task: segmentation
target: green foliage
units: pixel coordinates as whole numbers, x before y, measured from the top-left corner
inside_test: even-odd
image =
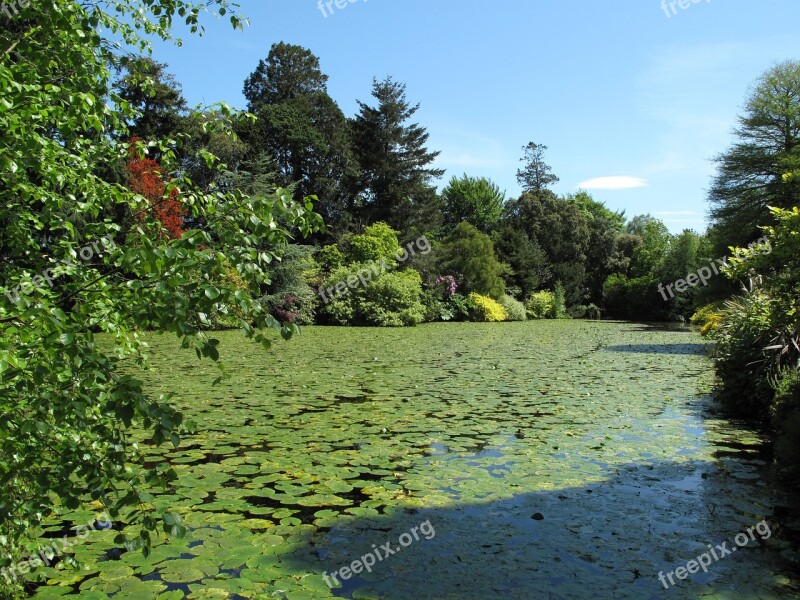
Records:
[[[260,60],[256,69],[245,81],[244,94],[248,102],[248,110],[255,112],[264,105],[288,102],[298,98],[327,90],[328,76],[322,73],[319,60],[312,52],[300,46],[282,42],[273,44],[266,60]]]
[[[312,282],[319,279],[319,266],[314,258],[314,247],[294,244],[287,247],[280,261],[275,261],[269,271],[270,282],[267,294],[261,298],[261,302],[269,308],[271,314],[281,322],[289,322],[301,325],[310,325],[314,323],[315,310],[319,300],[317,293],[312,287]]]
[[[553,292],[545,290],[532,293],[525,303],[526,312],[528,317],[532,319],[542,319],[555,318],[555,300]]]
[[[414,270],[409,269],[403,271],[387,273],[381,276],[373,283],[366,288],[363,302],[359,305],[360,316],[364,324],[383,326],[414,326],[424,321],[425,312],[421,299],[422,290],[420,274]]]
[[[616,271],[618,264],[618,254],[617,239],[624,230],[625,221],[624,214],[611,211],[603,203],[595,201],[588,192],[582,191],[576,194],[569,195],[564,199],[580,210],[586,221],[589,231],[589,239],[586,248],[586,275],[585,284],[588,289],[587,299],[600,303],[602,299],[602,284],[610,274]],[[581,305],[586,300],[580,299]]]
[[[336,325],[349,325],[398,326],[415,325],[424,321],[426,312],[422,302],[422,283],[419,273],[411,269],[398,272],[385,271],[375,263],[356,263],[334,270],[326,280],[325,287],[341,285],[339,289],[344,290],[340,295],[334,291],[332,300],[320,309],[323,318]]]
[[[720,230],[720,246],[716,249],[719,256],[731,245],[744,245],[759,235],[758,226],[775,224],[769,206],[787,209],[800,204],[800,180],[787,174],[796,170],[800,159],[800,98],[800,60],[780,62],[760,77],[746,103],[734,144],[718,158],[718,171],[710,192],[713,222]]]
[[[341,251],[336,244],[323,246],[318,252],[315,259],[322,269],[329,272],[334,270],[344,265],[345,263],[345,256]]]
[[[761,243],[756,243],[747,248],[734,248],[729,268],[725,273],[729,278],[744,280],[745,294],[726,303],[721,322],[712,335],[717,341],[717,372],[721,381],[719,395],[724,402],[739,412],[749,415],[764,415],[774,398],[774,379],[783,377],[787,370],[797,370],[800,365],[800,300],[797,295],[800,284],[800,207],[789,210],[774,208],[773,212],[776,225],[765,227],[766,239]]]
[[[639,236],[642,243],[636,246],[630,265],[630,277],[633,279],[650,276],[655,277],[658,270],[669,248],[671,236],[666,226],[663,222],[648,215],[641,215],[633,218],[627,227],[627,233]],[[687,274],[683,273],[681,277]]]
[[[593,304],[587,305],[578,305],[571,307],[568,313],[571,318],[582,319],[598,320],[602,318],[602,312],[600,308]]]
[[[431,167],[439,153],[430,151],[426,147],[429,135],[422,126],[409,122],[420,106],[411,106],[406,97],[406,86],[387,77],[385,81],[374,80],[372,94],[378,105],[371,106],[359,101],[359,114],[350,122],[355,156],[361,170],[352,194],[360,200],[362,216],[369,222],[384,221],[404,233],[414,230],[429,231],[436,227],[440,218],[437,194],[433,182],[444,174],[443,170]]]
[[[658,281],[650,275],[631,279],[621,274],[613,274],[606,281],[603,286],[604,304],[608,314],[614,318],[638,320],[662,320],[668,317],[669,304],[663,300],[657,290]]]
[[[548,285],[553,285],[557,281],[561,282],[565,290],[565,300],[568,305],[583,303],[587,296],[586,280],[587,254],[591,234],[589,223],[582,209],[574,203],[559,198],[547,189],[536,193],[525,193],[518,199],[507,203],[504,210],[504,222],[516,229],[525,233],[529,240],[536,242],[547,255],[548,268],[552,275],[548,281]]]
[[[454,227],[462,221],[466,221],[484,233],[490,233],[501,216],[505,195],[496,184],[485,178],[468,177],[465,173],[461,178],[453,177],[442,192],[444,225]]]
[[[134,428],[149,431],[153,444],[179,444],[184,420],[165,397],[155,397],[119,368],[123,359],[144,365],[145,358],[137,330],[154,329],[174,334],[199,357],[219,360],[218,342],[198,329],[216,312],[239,313],[238,324],[246,336],[268,347],[268,329],[280,326],[250,292],[268,283],[267,269],[297,230],[308,235],[322,226],[308,199],[299,205],[282,189],[271,195],[246,197],[236,192],[198,190],[189,180],[176,176],[167,186],[197,225],[176,240],[146,234],[160,227],[151,211],[142,209],[141,197],[98,176],[145,149],[119,142],[130,137],[125,122],[135,121],[138,115],[111,90],[111,71],[126,64],[130,47],[148,49],[138,30],[169,40],[172,21],[180,17],[191,31],[198,31],[200,11],[213,9],[239,27],[241,22],[224,0],[200,6],[177,0],[127,0],[82,4],[68,0],[52,0],[46,7],[28,5],[15,19],[26,27],[11,27],[1,15],[0,104],[0,240],[2,294],[0,298],[0,487],[0,568],[19,557],[33,528],[58,508],[75,509],[91,501],[103,503],[112,517],[143,524],[139,542],[146,553],[157,524],[145,489],[170,483],[177,474],[167,463],[145,467],[129,433]],[[174,172],[177,162],[169,144],[159,144],[164,173]],[[115,348],[100,348],[94,333],[109,332]],[[164,515],[165,531],[180,533],[173,516]],[[114,248],[88,247],[107,236],[114,241]],[[238,118],[227,107],[218,109],[229,121]],[[231,267],[246,286],[233,282]],[[287,326],[281,332],[288,338],[295,329]],[[213,165],[216,158],[206,153],[202,158]],[[102,35],[114,31],[113,40]]]
[[[502,222],[493,234],[493,239],[499,260],[508,265],[508,270],[504,272],[504,278],[508,286],[518,288],[520,297],[526,297],[536,289],[548,283],[553,278],[548,256],[537,242],[530,237],[526,232],[510,223]]]
[[[559,319],[569,318],[569,316],[566,309],[564,288],[559,281],[554,288],[553,297],[553,307],[554,318]]]
[[[445,300],[440,286],[424,288],[420,300],[424,308],[424,322],[449,321],[455,319],[455,313],[449,302]]]
[[[249,110],[258,117],[258,121],[242,133],[251,150],[250,158],[266,151],[272,158],[277,172],[278,183],[285,187],[294,184],[294,199],[299,200],[312,194],[319,198],[317,208],[328,224],[338,228],[349,221],[347,209],[351,204],[349,183],[357,177],[357,165],[353,156],[348,122],[338,105],[329,95],[326,88],[327,76],[320,72],[319,59],[304,47],[281,42],[272,45],[266,61],[260,60],[254,72],[245,80],[244,90]]]
[[[187,106],[182,94],[180,86],[166,70],[167,66],[148,57],[136,57],[123,65],[124,75],[114,84],[120,99],[128,103],[135,111],[135,117],[128,122],[128,130],[130,134],[148,141],[166,139],[174,136],[186,126]]]
[[[776,433],[775,458],[782,475],[795,481],[800,480],[800,466],[797,461],[800,454],[800,371],[787,369],[779,372],[774,381],[774,401],[770,410],[772,425]]]
[[[499,302],[506,312],[508,321],[523,321],[527,320],[526,312],[526,308],[524,304],[506,293]]]
[[[774,325],[780,318],[781,309],[777,302],[764,291],[757,290],[742,297],[738,297],[726,302],[722,321],[711,335],[717,343],[716,370],[720,380],[717,395],[731,410],[740,415],[750,417],[764,417],[774,394],[769,383],[770,371],[765,349],[769,344]]]
[[[475,307],[475,303],[471,297],[456,293],[449,298],[449,306],[453,313],[456,320],[465,320],[469,319]]]
[[[469,223],[461,222],[443,244],[441,272],[458,274],[460,289],[468,293],[473,292],[497,299],[502,298],[505,288],[501,275],[504,266],[496,259],[492,242],[487,235],[482,233]]]
[[[473,292],[469,294],[468,299],[473,306],[470,316],[471,320],[481,322],[498,322],[507,320],[508,316],[504,307],[492,298],[478,294]]]
[[[383,262],[390,264],[396,264],[398,253],[401,249],[398,241],[397,232],[383,222],[379,222],[367,227],[362,234],[354,235],[347,240],[345,254],[346,260],[352,263]]]
[[[685,230],[676,236],[672,237],[665,253],[656,271],[657,278],[662,282],[672,282],[686,278],[688,274],[696,273],[702,262],[708,268],[708,262],[701,260],[700,252],[703,245],[703,237],[690,230]],[[686,292],[677,294],[669,301],[671,313],[687,318],[693,313],[698,293],[702,288],[690,287]]]
[[[525,162],[525,167],[517,171],[517,179],[524,192],[532,192],[537,193],[542,191],[560,180],[552,171],[551,167],[544,162],[544,153],[547,149],[547,145],[537,144],[531,141],[527,146],[523,147],[524,155],[520,162]]]

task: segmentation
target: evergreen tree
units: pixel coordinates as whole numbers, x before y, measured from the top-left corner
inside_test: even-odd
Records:
[[[115,84],[116,93],[135,110],[135,115],[128,123],[128,134],[147,141],[172,137],[183,128],[187,112],[187,105],[180,86],[166,70],[167,65],[146,57],[136,57],[124,63],[123,74]]]
[[[293,187],[295,200],[299,200],[306,196],[315,195],[320,199],[315,208],[332,228],[344,228],[349,221],[352,202],[348,194],[357,173],[352,154],[348,122],[335,101],[328,95],[326,87],[327,76],[320,71],[318,58],[308,50],[299,46],[280,43],[273,46],[266,61],[261,60],[255,71],[247,78],[244,88],[249,110],[257,116],[256,124],[242,134],[250,149],[247,159],[251,166],[258,164],[257,156],[266,152],[272,159],[278,182],[283,187]]]
[[[520,160],[525,163],[525,167],[517,171],[517,179],[524,192],[539,192],[548,188],[560,180],[552,171],[551,167],[544,162],[544,153],[547,149],[547,146],[530,142],[527,146],[523,147],[524,153],[524,157]]]
[[[740,117],[740,126],[735,132],[737,140],[730,149],[718,158],[718,172],[711,190],[712,216],[718,228],[720,244],[715,252],[726,253],[729,246],[739,245],[743,246],[760,236],[759,226],[772,224],[774,220],[769,211],[768,206],[788,208],[800,203],[800,180],[784,180],[784,174],[800,167],[800,61],[787,61],[777,65],[761,77],[753,93],[747,102],[744,116]]]
[[[492,241],[487,235],[482,233],[469,223],[462,221],[448,237],[442,249],[441,273],[456,275],[461,289],[465,294],[473,292],[500,300],[506,291],[501,275],[504,267],[496,258]]]
[[[387,77],[383,82],[373,81],[373,96],[377,101],[377,106],[371,106],[359,101],[360,112],[352,122],[355,152],[362,171],[356,187],[361,203],[361,212],[369,222],[386,221],[394,228],[407,233],[433,229],[441,217],[437,194],[432,182],[443,175],[445,171],[430,167],[440,152],[431,152],[426,147],[429,135],[421,125],[407,123],[420,106],[411,106],[406,99],[406,86]]]

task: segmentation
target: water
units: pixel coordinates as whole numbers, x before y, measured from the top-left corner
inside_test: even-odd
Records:
[[[217,371],[162,336],[151,337],[153,371],[145,376],[155,392],[175,392],[175,401],[200,428],[177,449],[145,447],[150,462],[170,461],[182,476],[177,487],[156,496],[155,506],[183,513],[190,530],[186,539],[158,545],[149,559],[133,553],[113,553],[113,532],[96,532],[74,552],[84,565],[82,572],[47,570],[52,585],[38,589],[38,597],[54,597],[81,589],[81,598],[385,598],[389,599],[580,598],[800,598],[795,575],[798,501],[769,482],[768,456],[760,434],[723,418],[709,396],[713,375],[703,339],[688,330],[613,322],[553,321],[491,324],[433,324],[410,329],[307,328],[300,337],[266,352],[229,332],[217,334],[230,379],[212,388]],[[749,526],[753,534],[745,545],[671,586],[665,575],[724,541],[730,549]],[[348,565],[360,570],[330,590],[323,578]],[[85,511],[66,515],[53,528],[85,520]],[[352,561],[374,562],[366,572]]]

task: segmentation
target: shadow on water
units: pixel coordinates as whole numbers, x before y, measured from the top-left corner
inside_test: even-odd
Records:
[[[741,496],[741,482],[732,474],[718,469],[715,463],[692,461],[623,465],[606,481],[579,487],[515,495],[506,499],[421,509],[391,507],[385,515],[347,519],[324,533],[311,534],[293,553],[283,555],[280,561],[293,570],[315,573],[321,581],[323,572],[330,574],[377,550],[381,557],[371,569],[352,576],[332,591],[336,596],[348,598],[422,599],[547,598],[581,599],[588,598],[692,598],[718,593],[720,598],[777,598],[800,597],[792,564],[779,553],[791,553],[789,539],[797,535],[785,527],[786,506],[760,505]],[[677,585],[668,590],[659,582],[658,571],[671,572],[714,546],[727,542],[727,548],[736,547],[735,535],[764,521],[747,544],[686,580],[673,579]],[[418,526],[418,541],[410,532]]]
[[[635,344],[613,345],[605,346],[603,349],[607,351],[636,353],[659,354],[691,355],[704,354],[711,348],[711,344],[693,343],[686,343],[684,344]]]

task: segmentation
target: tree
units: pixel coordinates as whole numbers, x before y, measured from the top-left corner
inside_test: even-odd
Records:
[[[322,73],[319,59],[309,50],[300,46],[280,42],[273,45],[266,61],[260,60],[256,69],[246,80],[244,86],[244,94],[248,102],[248,110],[256,114],[263,105],[286,103],[301,97],[321,93],[327,93],[328,76]]]
[[[457,275],[459,282],[459,287],[465,293],[473,292],[490,297],[498,301],[502,299],[505,290],[501,274],[503,270],[503,266],[495,256],[493,245],[491,240],[486,234],[482,233],[469,223],[462,221],[448,237],[442,249],[441,273]]]
[[[360,112],[351,123],[356,157],[360,165],[361,173],[355,191],[360,198],[362,213],[369,222],[384,221],[396,229],[406,232],[432,229],[439,214],[437,194],[432,182],[443,175],[445,171],[430,167],[440,152],[431,152],[425,146],[430,136],[422,126],[406,122],[418,111],[419,105],[411,106],[406,99],[406,86],[388,78],[380,82],[374,79],[372,95],[377,101],[377,106],[371,106],[359,101]]]
[[[196,5],[180,0],[115,0],[103,3],[52,0],[46,10],[26,4],[15,18],[22,26],[6,26],[6,17],[0,15],[0,86],[4,90],[0,110],[0,282],[0,488],[0,568],[19,558],[27,537],[44,516],[63,508],[75,510],[89,500],[103,504],[113,520],[139,521],[144,528],[135,542],[146,550],[158,522],[146,504],[148,487],[165,484],[177,475],[168,465],[145,465],[129,431],[149,431],[153,444],[179,444],[183,418],[165,399],[155,397],[121,367],[144,359],[137,328],[172,332],[202,357],[219,360],[218,342],[192,323],[203,323],[215,311],[235,312],[245,336],[269,346],[268,329],[281,326],[257,301],[267,282],[266,270],[296,232],[308,234],[320,226],[309,201],[296,205],[287,193],[246,197],[236,191],[205,193],[178,175],[166,187],[180,190],[177,200],[205,223],[175,239],[147,234],[157,225],[151,212],[145,210],[140,223],[141,195],[98,176],[108,164],[126,164],[132,151],[142,156],[145,145],[122,142],[130,137],[126,122],[136,119],[136,112],[123,106],[111,87],[111,69],[123,64],[130,47],[149,48],[137,32],[143,29],[165,40],[171,39],[170,25],[179,17],[193,31],[198,31],[200,12],[213,8],[239,27],[242,23],[224,0]],[[172,538],[185,530],[178,516],[163,515],[163,531]],[[162,171],[169,174],[176,168],[175,153],[160,143]],[[222,283],[232,268],[246,284],[245,290]],[[109,207],[127,215],[122,224],[102,216]],[[99,346],[94,333],[108,332],[114,347]],[[0,595],[6,598],[19,591],[0,578]],[[286,325],[281,332],[288,337],[295,329]]]
[[[525,167],[517,171],[517,179],[524,192],[540,192],[548,188],[560,180],[552,171],[551,167],[544,162],[544,153],[547,149],[547,146],[530,142],[527,146],[523,147],[524,155],[521,161],[525,163]]]
[[[589,291],[589,300],[597,305],[601,304],[603,295],[603,284],[608,276],[612,274],[617,263],[618,256],[617,239],[624,230],[625,220],[624,213],[611,211],[603,203],[595,201],[586,191],[566,196],[566,201],[576,206],[584,214],[590,233],[586,251],[586,285]]]
[[[636,247],[631,262],[630,269],[632,277],[655,276],[669,248],[671,237],[668,229],[664,223],[648,214],[635,216],[626,227],[626,232],[641,237],[641,244]]]
[[[124,74],[115,84],[115,89],[120,99],[128,103],[134,111],[133,118],[128,121],[128,130],[131,135],[148,141],[165,139],[173,136],[183,128],[187,112],[187,106],[180,87],[172,75],[166,73],[167,65],[156,61],[148,57],[136,57],[122,64]]]
[[[505,199],[505,195],[496,184],[485,178],[478,178],[470,177],[465,174],[461,178],[453,177],[446,188],[442,192],[444,225],[454,227],[463,220],[468,222],[484,233],[488,233],[492,230],[502,214],[502,207]]]
[[[769,211],[768,206],[787,208],[800,204],[800,180],[784,181],[784,174],[797,169],[800,164],[800,61],[786,61],[775,66],[760,78],[745,107],[745,114],[739,118],[739,126],[734,132],[737,140],[730,149],[717,158],[718,168],[709,196],[712,207],[711,215],[720,230],[722,247],[716,248],[717,252],[725,252],[729,246],[746,244],[759,236],[758,225],[768,225],[775,222]]]
[[[335,101],[328,94],[326,88],[327,76],[319,72],[319,59],[308,50],[299,46],[280,43],[272,46],[266,62],[262,60],[246,81],[244,90],[248,103],[248,109],[258,117],[257,123],[242,133],[250,149],[246,157],[252,165],[260,154],[267,153],[273,161],[279,184],[285,187],[292,185],[296,202],[312,194],[318,197],[317,209],[329,225],[344,229],[349,222],[352,205],[350,190],[357,173],[357,166],[353,159],[349,129],[347,120]]]
[[[510,293],[515,293],[525,300],[533,292],[549,284],[552,279],[552,273],[548,256],[536,241],[530,238],[529,234],[507,222],[502,222],[492,236],[499,260],[508,265],[508,269],[503,275]]]
[[[127,185],[131,191],[142,196],[144,200],[144,204],[136,214],[138,221],[144,224],[155,219],[159,228],[158,235],[165,234],[174,239],[183,236],[183,221],[186,215],[186,211],[178,198],[179,192],[177,187],[171,187],[167,192],[167,186],[162,176],[160,168],[157,162],[151,159],[140,157],[133,147],[128,163],[129,180]],[[148,220],[148,212],[152,218]]]
[[[586,276],[586,256],[590,234],[587,218],[575,204],[559,198],[548,189],[537,193],[524,193],[521,197],[506,204],[504,211],[504,222],[516,229],[522,231],[546,253],[552,276],[550,283],[560,282],[564,286],[566,302],[569,306],[585,303],[587,299]]]
[[[688,274],[693,273],[697,270],[700,263],[700,251],[703,244],[703,237],[692,230],[686,229],[672,239],[658,269],[656,271],[656,276],[659,281],[664,283],[671,282],[686,278]],[[674,314],[689,318],[694,311],[696,293],[703,288],[691,287],[687,292],[675,296],[671,303],[671,310]]]

